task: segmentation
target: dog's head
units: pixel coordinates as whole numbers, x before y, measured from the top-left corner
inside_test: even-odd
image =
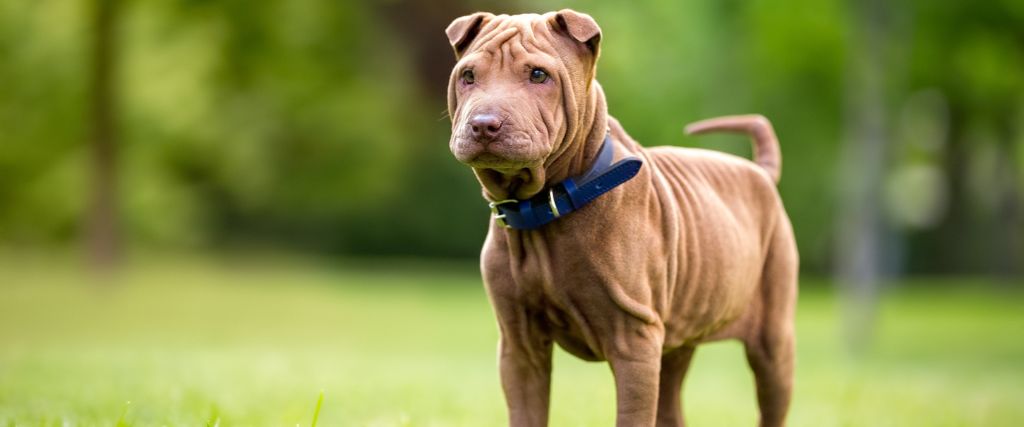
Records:
[[[458,18],[449,25],[446,32],[458,60],[449,80],[448,108],[453,124],[450,149],[457,159],[473,168],[489,196],[495,199],[515,198],[526,199],[542,190],[545,182],[545,166],[552,157],[560,155],[570,141],[589,131],[583,128],[591,123],[594,108],[590,94],[594,79],[601,30],[590,16],[569,9],[540,15],[496,15],[480,12]]]

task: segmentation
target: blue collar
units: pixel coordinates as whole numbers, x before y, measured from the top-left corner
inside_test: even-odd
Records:
[[[581,208],[595,199],[634,177],[638,172],[643,163],[639,158],[630,156],[612,164],[613,150],[614,146],[609,135],[605,139],[596,160],[591,168],[582,176],[568,179],[547,189],[547,191],[528,200],[508,199],[489,203],[491,212],[498,225],[507,228],[523,230],[533,230]]]

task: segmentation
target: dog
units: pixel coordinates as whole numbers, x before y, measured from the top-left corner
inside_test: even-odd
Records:
[[[471,167],[493,212],[481,257],[482,277],[500,329],[499,358],[501,380],[511,426],[547,425],[553,342],[580,359],[609,362],[615,380],[618,426],[683,426],[681,386],[696,345],[728,338],[742,341],[754,377],[762,427],[784,424],[791,396],[794,365],[794,314],[797,294],[798,256],[792,228],[776,188],[781,169],[781,154],[771,123],[759,115],[722,117],[690,124],[688,134],[725,131],[749,133],[754,143],[755,162],[716,151],[670,147],[643,148],[608,114],[604,93],[595,76],[602,31],[591,16],[567,9],[556,12],[508,16],[480,12],[455,19],[445,30],[457,59],[448,86],[448,110],[453,123],[449,148],[457,160]]]

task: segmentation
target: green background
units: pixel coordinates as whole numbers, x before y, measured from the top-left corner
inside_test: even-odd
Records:
[[[458,1],[188,0],[0,0],[0,425],[310,425],[319,392],[325,392],[319,426],[499,426],[505,418],[496,365],[497,330],[479,278],[477,258],[489,215],[473,175],[447,152],[446,84],[454,59],[443,30],[453,18],[479,10],[513,13],[569,7],[592,14],[603,30],[598,76],[607,94],[610,112],[642,144],[703,147],[750,156],[749,141],[737,136],[684,137],[687,122],[725,114],[760,113],[772,119],[783,150],[782,196],[796,231],[803,268],[798,316],[798,371],[791,423],[809,426],[1018,426],[1024,418],[1024,99],[1024,1],[728,0],[621,2]],[[753,383],[738,343],[722,343],[700,348],[685,388],[685,408],[691,425],[752,425],[756,419]],[[614,415],[613,386],[606,364],[586,364],[559,352],[556,357],[551,425],[610,425]],[[107,71],[97,72],[100,44],[110,54]],[[95,209],[105,196],[110,210]]]
[[[453,18],[481,8],[498,12],[542,11],[554,7],[546,3],[276,1],[115,0],[113,94],[118,155],[118,205],[120,237],[133,247],[184,248],[279,247],[326,254],[475,258],[485,230],[487,212],[473,177],[447,152],[446,83],[454,59],[443,30]],[[795,226],[805,271],[827,273],[842,254],[842,215],[859,209],[858,185],[869,185],[869,211],[888,272],[1020,275],[1024,246],[1024,6],[1016,0],[977,2],[792,0],[733,1],[569,2],[558,5],[588,11],[601,24],[603,48],[598,75],[607,93],[610,111],[641,144],[699,146],[749,155],[749,143],[741,137],[685,138],[680,130],[686,123],[711,116],[757,112],[774,121],[786,162],[780,190]],[[14,245],[72,244],[82,233],[89,199],[91,76],[94,1],[42,0],[0,4],[0,174],[0,239]],[[860,157],[859,150],[876,150],[874,157]]]

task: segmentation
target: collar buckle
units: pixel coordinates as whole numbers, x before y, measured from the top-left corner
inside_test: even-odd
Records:
[[[506,199],[498,201],[488,203],[492,216],[495,220],[498,225],[504,228],[510,228],[510,225],[505,221],[506,215],[500,212],[498,206],[505,204],[518,203],[518,200],[512,199]]]

